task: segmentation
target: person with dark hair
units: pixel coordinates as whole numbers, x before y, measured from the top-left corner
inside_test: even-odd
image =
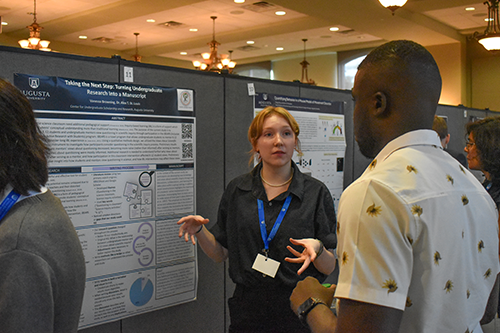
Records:
[[[467,158],[470,170],[479,170],[483,172],[484,178],[483,185],[495,202],[497,208],[500,212],[500,117],[488,117],[477,121],[469,122],[466,126],[466,130],[468,138],[464,150],[467,154]],[[496,291],[492,293],[488,302],[487,310],[481,324],[486,324],[492,321],[497,313],[500,313],[500,305],[499,301],[500,295],[500,275],[497,276]],[[500,224],[500,216],[497,224]]]
[[[451,136],[448,131],[447,121],[442,117],[435,115],[432,130],[436,131],[440,139],[442,148],[451,155],[465,167],[467,167],[467,161],[465,155],[460,152],[448,149],[448,145]]]
[[[30,103],[16,87],[4,80],[0,79],[0,147],[0,259],[0,327],[2,332],[23,332],[60,333],[77,332],[85,285],[85,262],[79,239],[70,219],[59,200],[45,186],[48,179],[47,155],[49,150],[46,139],[38,127]]]
[[[313,332],[377,332],[392,333],[481,332],[480,322],[499,269],[497,212],[492,199],[473,175],[440,147],[440,142],[432,126],[441,91],[441,79],[438,67],[431,54],[423,46],[411,41],[399,40],[386,43],[373,50],[358,67],[352,94],[355,102],[354,113],[354,135],[362,153],[373,160],[362,175],[345,190],[340,199],[337,231],[338,241],[339,279],[336,287],[326,288],[313,278],[308,278],[298,283],[291,296],[291,306],[300,315],[305,316]],[[337,317],[329,307],[335,292]],[[311,308],[310,303],[319,304]]]
[[[468,138],[464,150],[467,154],[467,158],[470,170],[478,170],[482,171],[485,177],[483,184],[494,200],[498,209],[500,210],[500,117],[488,117],[466,124],[466,130]]]
[[[236,287],[234,294],[228,301],[231,322],[229,332],[277,333],[310,332],[308,328],[303,326],[289,307],[289,297],[297,282],[307,276],[323,281],[335,268],[334,254],[328,250],[336,247],[335,225],[336,221],[333,200],[329,191],[323,183],[301,172],[292,160],[294,150],[299,151],[299,125],[288,111],[279,107],[265,107],[253,120],[248,131],[248,138],[252,145],[251,162],[256,156],[259,162],[251,172],[237,177],[228,184],[220,202],[217,223],[209,230],[203,226],[210,221],[200,216],[188,216],[177,221],[180,225],[179,236],[195,243],[195,237],[205,253],[217,263],[229,259],[229,274]],[[287,258],[290,251],[296,258]]]

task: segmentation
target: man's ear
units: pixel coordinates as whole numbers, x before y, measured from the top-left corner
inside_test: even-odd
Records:
[[[381,92],[376,92],[373,97],[374,97],[375,109],[375,115],[380,116],[384,115],[386,113],[387,109],[387,97],[385,93]]]
[[[448,134],[444,140],[445,145],[444,148],[446,148],[446,145],[449,143],[450,139],[450,134]]]

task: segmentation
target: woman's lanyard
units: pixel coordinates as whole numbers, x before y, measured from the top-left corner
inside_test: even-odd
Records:
[[[20,195],[13,190],[7,195],[7,196],[0,204],[0,221],[2,220],[12,207],[19,199]]]
[[[274,224],[274,225],[268,237],[267,232],[264,213],[263,200],[257,199],[258,203],[259,221],[261,231],[261,235],[265,246],[264,251],[267,258],[269,250],[269,244],[276,234],[289,207],[292,198],[290,194],[286,199],[281,210],[277,219]]]

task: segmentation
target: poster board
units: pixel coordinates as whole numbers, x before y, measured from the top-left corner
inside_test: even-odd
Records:
[[[177,221],[180,217],[195,212],[196,180],[196,123],[193,90],[20,74],[15,74],[14,83],[31,102],[40,128],[50,140],[51,154],[49,158],[49,189],[60,198],[78,234],[85,256],[87,277],[79,329],[186,302],[196,299],[198,274],[196,247],[192,243],[179,239]]]
[[[336,208],[343,189],[343,181],[344,161],[346,145],[343,102],[311,99],[262,93],[258,93],[255,97],[254,116],[267,106],[283,107],[294,117],[299,125],[300,131],[299,138],[301,146],[302,157],[295,152],[292,158],[302,172],[322,181],[330,191]]]

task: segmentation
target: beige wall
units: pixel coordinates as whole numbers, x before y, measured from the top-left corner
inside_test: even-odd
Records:
[[[337,81],[337,53],[329,53],[329,54],[317,56],[307,56],[307,60],[310,64],[308,67],[308,78],[314,80],[317,86],[336,88],[338,86]],[[274,80],[287,81],[301,80],[302,76],[302,67],[300,64],[303,60],[303,56],[295,58],[282,60],[276,60],[272,61],[272,68],[274,75]]]
[[[441,45],[426,47],[435,59],[439,67],[443,82],[443,87],[440,102],[440,104],[452,105],[467,104],[466,93],[466,75],[465,52],[464,47],[459,43]],[[337,53],[320,56],[308,56],[307,59],[310,64],[308,68],[308,77],[316,82],[318,86],[338,88],[338,74],[337,70],[338,64]],[[275,80],[286,81],[300,80],[302,74],[300,62],[304,59],[298,56],[297,58],[273,61],[272,66]],[[497,65],[500,67],[500,58]]]
[[[491,110],[500,111],[500,95],[499,91],[500,87],[500,58],[498,57],[493,57],[473,59],[471,65],[471,75],[472,97],[472,108],[483,109],[488,108]]]
[[[452,43],[454,44],[449,44],[426,47],[436,60],[442,77],[443,86],[439,104],[452,105],[456,106],[460,104],[464,105],[468,104],[466,100],[466,78],[465,71],[466,67],[465,60],[465,52],[464,47],[459,43]]]
[[[431,46],[427,47],[436,60],[441,72],[443,80],[443,87],[440,104],[453,105],[463,104],[468,107],[483,109],[488,108],[495,111],[500,111],[500,95],[498,89],[500,78],[500,55],[486,51],[475,41],[467,41],[466,45],[459,43]],[[338,88],[338,62],[344,54],[329,53],[322,55],[310,55],[306,58],[310,64],[308,68],[308,77],[314,80],[318,86]],[[271,61],[275,80],[286,81],[301,80],[302,72],[300,63],[303,59],[302,55],[297,54],[297,57]],[[92,57],[103,57],[108,58],[117,52],[101,47],[82,47],[75,44],[63,44],[55,42],[50,46],[61,53],[78,54],[85,54]],[[192,62],[160,57],[144,57],[142,62],[159,65],[192,69]],[[0,45],[18,47],[17,41],[0,34]],[[117,53],[124,59],[131,60],[130,55]]]

